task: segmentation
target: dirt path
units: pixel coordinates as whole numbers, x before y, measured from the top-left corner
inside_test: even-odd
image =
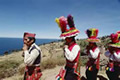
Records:
[[[62,69],[62,66],[58,66],[53,69],[50,69],[43,71],[43,75],[41,80],[55,80],[55,77],[58,73],[60,69],[61,67]],[[106,75],[105,72],[106,71],[99,71],[98,75],[97,80],[108,80]],[[85,71],[85,67],[81,67],[81,77],[83,77],[85,78],[82,78],[82,80],[86,80],[85,77]]]
[[[62,68],[62,66],[57,66],[53,69],[48,69],[43,71],[43,74],[41,79],[39,80],[55,80],[56,75],[59,73],[60,68]],[[99,71],[97,80],[108,80],[107,75],[106,77],[105,71]],[[23,75],[19,76],[21,75],[15,75],[13,76],[8,78],[2,79],[5,80],[22,80],[23,79]],[[86,80],[85,73],[85,67],[81,67],[81,77],[84,77],[80,80]]]
[[[55,76],[57,75],[59,71],[62,66],[58,66],[53,69],[48,69],[44,71],[43,72],[42,80],[55,80]]]

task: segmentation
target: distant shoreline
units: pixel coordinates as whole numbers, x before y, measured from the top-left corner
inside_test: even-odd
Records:
[[[4,51],[4,52],[0,54],[0,56],[8,55],[14,52],[17,52],[22,50],[22,48],[20,49],[14,49],[6,51]],[[57,40],[50,42],[43,43],[37,44],[39,46],[52,43],[56,42],[60,42],[62,40],[57,39],[59,40]],[[53,40],[55,39],[50,39]]]

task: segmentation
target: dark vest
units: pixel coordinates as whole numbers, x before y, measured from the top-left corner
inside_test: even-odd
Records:
[[[31,54],[31,51],[35,49],[38,50],[39,54],[35,61],[34,61],[33,65],[38,64],[40,64],[41,58],[41,54],[40,50],[37,49],[36,46],[34,46],[30,49],[29,54]]]

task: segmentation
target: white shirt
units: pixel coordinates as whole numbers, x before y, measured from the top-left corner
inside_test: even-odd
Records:
[[[27,66],[31,66],[34,62],[38,56],[39,54],[41,54],[41,51],[40,48],[35,43],[32,44],[29,50],[24,51],[24,62]],[[34,45],[37,49],[33,49],[29,55],[29,52]],[[40,50],[40,53],[39,52],[38,50]],[[39,49],[37,50],[37,49]],[[40,58],[41,59],[41,58]]]
[[[70,61],[75,61],[73,60],[77,57],[79,50],[80,52],[80,47],[77,45],[76,45],[72,48],[71,52],[68,48],[65,48],[65,57]]]
[[[112,55],[109,51],[106,51],[105,54],[106,57],[109,57],[109,59],[115,61],[120,62],[120,53],[116,53],[115,50]]]
[[[100,52],[99,48],[96,48],[93,53],[92,49],[91,51],[90,49],[89,52],[88,57],[90,58],[97,59],[98,56]]]
[[[114,52],[113,54],[115,59],[115,61],[120,62],[120,52],[118,53]]]
[[[113,54],[112,54],[108,51],[106,51],[105,54],[106,57],[110,57],[108,58],[113,61],[114,59]]]

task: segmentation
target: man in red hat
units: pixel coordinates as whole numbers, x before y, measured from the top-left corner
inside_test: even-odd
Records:
[[[97,75],[99,68],[99,64],[100,54],[100,50],[96,44],[97,42],[101,42],[99,41],[101,40],[97,39],[98,31],[98,29],[92,28],[91,29],[87,29],[86,33],[88,37],[87,41],[89,42],[88,46],[86,48],[85,52],[88,56],[89,59],[86,66],[86,74],[87,80],[97,80]]]
[[[67,18],[66,20],[66,18],[62,16],[62,17],[56,19],[56,21],[61,29],[62,33],[60,36],[61,38],[65,38],[65,42],[66,40],[64,48],[64,53],[66,60],[66,64],[65,68],[66,72],[64,78],[66,80],[80,80],[80,59],[79,61],[80,57],[80,49],[79,44],[78,46],[75,40],[75,37],[79,32],[75,27],[73,20],[73,18],[70,14]],[[67,28],[67,24],[68,24],[70,28],[68,30]],[[61,78],[61,79],[59,78],[56,80],[62,80],[60,79],[64,80]]]
[[[119,78],[120,74],[120,38],[119,33],[114,33],[116,34],[112,34],[110,35],[111,41],[108,46],[108,51],[105,52],[105,56],[109,58],[109,62],[106,68],[106,73],[109,79],[110,80],[120,80],[120,76]]]
[[[25,70],[24,79],[25,80],[39,80],[42,74],[40,68],[41,55],[41,51],[39,47],[35,44],[35,39],[36,41],[35,36],[35,34],[31,33],[24,33],[23,40],[24,43],[23,48],[24,62],[26,66]]]

